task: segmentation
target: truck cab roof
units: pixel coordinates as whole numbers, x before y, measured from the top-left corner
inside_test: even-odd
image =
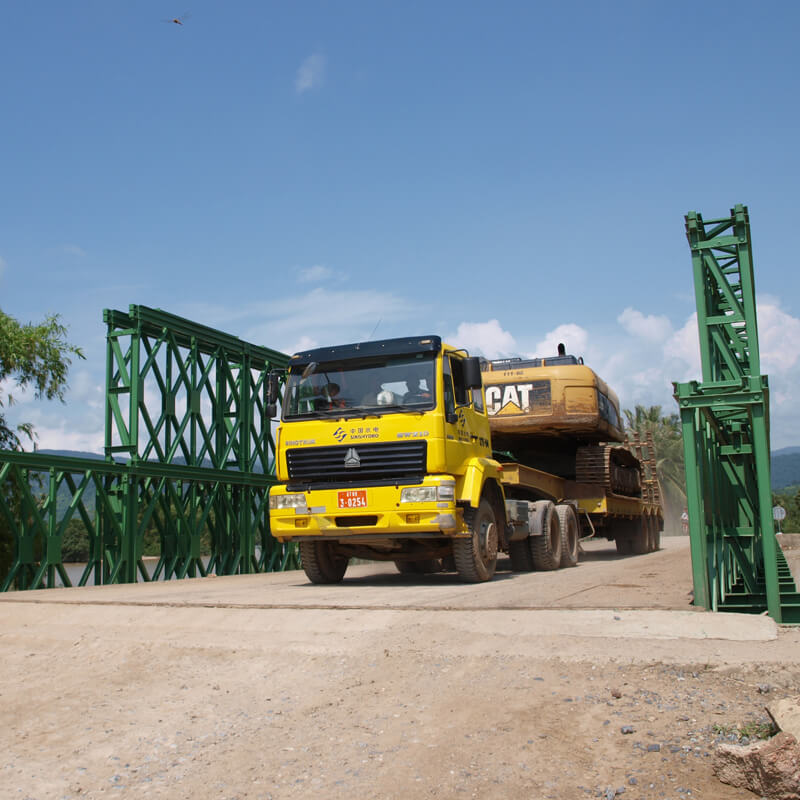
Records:
[[[419,353],[439,352],[442,347],[441,336],[430,335],[426,336],[409,338],[405,337],[347,344],[328,347],[322,347],[296,353],[289,360],[289,368],[303,367],[313,362],[322,363],[354,358],[371,358],[383,356],[412,355]]]

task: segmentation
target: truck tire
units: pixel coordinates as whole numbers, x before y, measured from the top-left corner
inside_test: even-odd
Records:
[[[533,524],[537,532],[528,538],[533,563],[535,570],[548,571],[559,569],[561,562],[561,532],[558,515],[554,504],[550,501],[539,501],[535,503]]]
[[[347,569],[349,559],[337,554],[335,543],[326,541],[300,541],[299,547],[302,566],[309,580],[316,584],[332,584],[341,582]]]
[[[529,543],[530,539],[528,538],[509,542],[508,547],[508,552],[511,563],[512,570],[516,572],[530,572],[534,570],[533,560]]]
[[[633,553],[633,545],[632,532],[628,520],[614,520],[613,527],[614,537],[617,553],[621,555],[629,555]]]
[[[662,521],[659,517],[655,516],[651,518],[652,527],[651,546],[651,552],[656,552],[660,550],[661,538]]]
[[[488,499],[482,498],[477,509],[470,508],[465,510],[464,516],[471,533],[470,538],[453,539],[453,553],[457,572],[462,580],[469,582],[482,582],[490,580],[494,575],[496,568],[498,541],[497,524],[494,509]]]
[[[425,560],[407,561],[396,560],[394,563],[397,569],[401,574],[419,574],[434,573],[442,571],[442,562],[438,559],[423,559]]]
[[[650,550],[650,531],[649,520],[647,516],[641,516],[631,521],[631,541],[632,553],[636,555],[647,554]]]
[[[577,566],[579,557],[579,529],[578,520],[573,507],[567,504],[560,504],[556,506],[561,534],[561,552],[560,567],[572,567]]]

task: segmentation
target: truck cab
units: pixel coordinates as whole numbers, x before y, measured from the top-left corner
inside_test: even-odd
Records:
[[[494,574],[498,550],[505,549],[505,510],[500,465],[493,458],[479,360],[443,342],[439,336],[422,336],[318,348],[295,354],[288,365],[276,443],[276,471],[280,484],[271,488],[269,500],[271,533],[280,541],[298,541],[304,570],[313,583],[341,582],[351,557],[394,561],[401,573],[437,571],[444,565],[454,566],[463,579],[474,582],[489,580]]]

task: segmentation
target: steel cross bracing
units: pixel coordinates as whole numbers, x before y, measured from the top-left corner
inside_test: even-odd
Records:
[[[768,379],[760,370],[751,240],[747,207],[738,204],[727,218],[706,221],[695,211],[686,216],[686,234],[691,247],[703,380],[673,384],[680,411],[684,446],[695,604],[712,610],[760,613],[766,610],[777,622],[800,624],[800,598],[774,533],[770,479]]]
[[[13,560],[7,574],[0,574],[0,590],[42,588],[71,584],[62,559],[63,540],[77,525],[89,539],[89,560],[78,583],[108,583],[188,576],[282,570],[299,566],[295,547],[277,543],[269,534],[267,501],[269,486],[274,484],[274,445],[270,421],[265,411],[267,374],[272,369],[284,370],[289,357],[170,314],[140,306],[131,306],[128,313],[107,310],[103,315],[107,326],[106,459],[85,459],[0,451],[0,530],[13,545]],[[158,539],[160,555],[155,566],[148,571],[142,557],[146,535]]]

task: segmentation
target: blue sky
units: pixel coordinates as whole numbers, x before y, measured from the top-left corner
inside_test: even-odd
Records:
[[[0,12],[0,309],[25,322],[59,311],[88,360],[73,364],[66,406],[19,397],[10,418],[35,422],[41,447],[101,450],[103,429],[104,343],[103,310],[136,303],[160,308],[276,349],[433,332],[485,355],[546,355],[562,340],[615,387],[624,406],[660,404],[672,412],[671,381],[699,377],[690,257],[682,217],[691,209],[716,218],[740,202],[751,208],[763,369],[771,378],[773,448],[800,443],[794,400],[800,387],[800,280],[791,243],[799,195],[798,110],[800,4],[709,2],[420,2],[190,3],[40,0],[5,4]],[[163,22],[188,10],[183,26]]]

